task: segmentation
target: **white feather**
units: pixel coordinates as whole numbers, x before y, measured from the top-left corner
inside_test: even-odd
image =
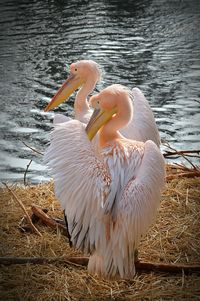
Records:
[[[100,233],[98,225],[99,215],[101,210],[100,199],[106,198],[106,190],[109,194],[109,189],[110,177],[108,171],[101,161],[96,158],[93,152],[92,146],[87,137],[85,131],[85,126],[77,120],[73,120],[63,123],[57,124],[51,136],[51,143],[44,156],[44,163],[50,168],[55,184],[55,194],[61,203],[62,207],[70,218],[70,220],[77,224],[71,234],[73,241],[77,240],[78,248],[81,244],[81,240],[86,239],[87,231],[92,227],[92,239],[93,241],[95,236],[95,245],[97,245],[100,239],[99,237]],[[80,231],[78,241],[75,237],[79,231]],[[85,225],[81,229],[80,225]],[[91,215],[95,218],[90,219]],[[68,228],[72,228],[71,224]]]
[[[146,142],[148,140],[152,140],[158,147],[160,144],[160,137],[157,126],[155,120],[153,112],[147,100],[142,92],[139,88],[133,88],[132,90],[133,100],[133,117],[129,124],[124,128],[119,131],[126,137],[126,138],[138,141]]]
[[[55,125],[61,123],[66,122],[71,120],[71,118],[66,116],[62,114],[55,114],[53,121],[54,126]]]
[[[159,149],[153,141],[140,142],[124,139],[119,140],[102,149],[100,153],[96,154],[93,144],[89,141],[85,132],[85,125],[75,119],[67,122],[56,124],[51,137],[51,143],[45,154],[44,161],[49,167],[54,178],[56,196],[59,200],[68,218],[70,235],[73,245],[87,253],[94,254],[90,257],[88,270],[107,277],[115,277],[118,273],[122,278],[131,277],[135,274],[134,259],[134,254],[142,235],[144,235],[155,217],[160,201],[161,191],[164,185],[165,173],[165,164]]]

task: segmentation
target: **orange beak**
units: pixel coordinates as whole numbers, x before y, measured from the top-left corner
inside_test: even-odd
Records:
[[[100,108],[94,108],[93,114],[92,115],[85,129],[88,137],[90,141],[92,140],[101,127],[107,123],[117,111],[117,109],[115,108],[111,110],[107,110]]]
[[[70,97],[73,92],[81,86],[84,84],[83,80],[81,80],[77,74],[70,73],[68,77],[57,92],[49,103],[45,108],[44,111],[47,112],[52,109],[59,106],[62,103]]]

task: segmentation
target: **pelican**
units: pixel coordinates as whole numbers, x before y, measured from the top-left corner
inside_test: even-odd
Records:
[[[44,110],[46,112],[58,106],[63,102],[68,99],[73,92],[79,88],[81,88],[76,95],[74,104],[75,118],[84,123],[87,123],[91,117],[92,111],[87,100],[88,95],[94,90],[96,84],[100,78],[100,71],[99,67],[97,63],[91,60],[81,60],[70,65],[70,74]],[[58,123],[68,121],[69,118],[58,113],[55,117],[54,123]]]
[[[87,98],[90,93],[94,90],[96,84],[100,78],[100,72],[99,65],[95,62],[91,60],[82,60],[77,62],[70,65],[70,73],[67,79],[63,84],[55,95],[45,109],[46,112],[56,107],[69,98],[72,93],[77,89],[80,88],[76,96],[74,104],[75,118],[84,123],[88,122],[92,114],[92,111],[89,105]],[[127,138],[139,141],[144,141],[151,140],[155,142],[158,147],[160,144],[160,138],[159,133],[157,128],[152,110],[142,91],[138,88],[133,88],[131,93],[132,95],[134,109],[134,113],[133,118],[129,124],[124,128],[120,130],[123,135]],[[56,114],[54,120],[54,124],[64,122],[69,120],[69,118],[60,114]]]
[[[119,131],[130,123],[134,114],[131,97],[132,92],[123,86],[115,84],[108,87],[90,98],[90,103],[94,110],[93,114],[87,126],[76,119],[64,123],[56,124],[51,137],[51,143],[45,154],[45,162],[50,169],[54,180],[55,194],[68,217],[69,232],[73,246],[86,254],[90,254],[88,268],[89,272],[105,278],[132,278],[135,274],[135,252],[141,239],[145,234],[155,218],[160,203],[161,193],[165,183],[165,165],[163,157],[157,145],[152,141],[141,142],[125,138]],[[98,152],[91,142],[98,131]]]

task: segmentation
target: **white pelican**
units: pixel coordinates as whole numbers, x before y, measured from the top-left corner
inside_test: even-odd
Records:
[[[58,106],[63,102],[68,99],[73,92],[77,89],[81,87],[81,88],[76,95],[74,104],[75,118],[84,123],[87,123],[91,117],[92,111],[89,106],[87,99],[88,95],[93,91],[97,82],[100,78],[100,71],[99,67],[97,63],[91,60],[82,60],[77,62],[70,65],[70,73],[68,77],[49,103],[44,110],[46,112]],[[54,123],[64,122],[69,120],[69,118],[58,113],[55,117]]]
[[[100,71],[99,67],[97,63],[91,60],[82,60],[77,62],[70,65],[70,73],[67,79],[52,99],[45,109],[46,112],[56,107],[63,102],[68,99],[71,94],[77,89],[81,87],[76,96],[74,104],[75,118],[84,123],[88,123],[90,116],[91,118],[92,111],[89,106],[87,99],[88,95],[92,92],[97,82],[100,78]],[[159,147],[160,143],[160,138],[159,133],[157,128],[152,110],[149,104],[141,90],[137,88],[133,88],[132,92],[132,96],[134,109],[134,116],[132,120],[127,127],[121,130],[121,133],[127,138],[145,142],[145,141],[150,140],[154,141]],[[54,124],[64,122],[69,120],[69,118],[63,115],[57,114],[54,119]]]
[[[112,85],[90,99],[90,103],[95,110],[87,127],[76,119],[56,125],[51,137],[51,143],[45,154],[45,162],[51,170],[54,180],[56,195],[67,215],[70,235],[73,246],[90,255],[88,267],[89,272],[108,278],[118,277],[125,278],[131,278],[135,275],[134,255],[142,236],[144,236],[155,217],[160,202],[161,192],[165,182],[165,163],[162,155],[155,143],[150,140],[143,142],[136,141],[125,138],[119,131],[131,121],[133,113],[131,97],[131,91],[120,85]],[[97,154],[91,141],[99,130],[98,140],[99,144]]]

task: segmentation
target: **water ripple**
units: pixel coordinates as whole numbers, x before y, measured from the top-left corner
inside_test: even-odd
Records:
[[[44,113],[43,109],[68,75],[68,67],[70,63],[78,59],[86,58],[95,60],[101,65],[103,74],[101,82],[97,86],[98,91],[111,83],[121,83],[131,88],[137,86],[143,90],[153,109],[162,139],[167,140],[176,148],[199,148],[200,92],[199,88],[200,72],[200,61],[199,57],[200,39],[199,28],[200,2],[196,0],[175,1],[157,0],[117,1],[113,0],[87,1],[73,0],[69,2],[61,1],[21,0],[2,0],[0,4],[1,16],[0,25],[1,29],[0,34],[0,102],[1,106],[0,135],[0,147],[3,154],[0,158],[0,165],[2,169],[1,178],[16,180],[23,179],[23,172],[29,159],[33,158],[36,165],[32,166],[29,176],[31,181],[36,182],[45,178],[45,172],[41,164],[41,159],[24,147],[22,141],[26,142],[43,152],[48,141],[48,134],[51,130],[54,112]],[[74,94],[70,101],[60,106],[55,112],[62,112],[73,117],[73,104]]]

